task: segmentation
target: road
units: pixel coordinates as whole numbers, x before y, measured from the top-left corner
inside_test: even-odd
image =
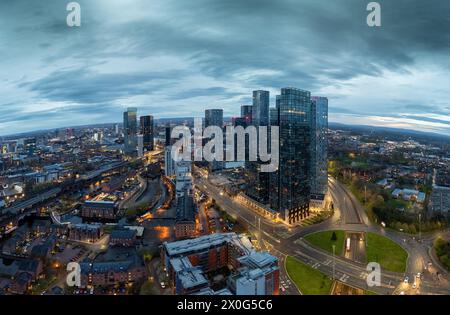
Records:
[[[290,255],[332,277],[333,273],[333,259],[335,263],[335,279],[358,288],[367,289],[379,294],[392,294],[403,281],[405,274],[383,271],[380,287],[368,287],[366,281],[367,274],[366,265],[341,257],[334,257],[330,254],[309,246],[302,238],[306,235],[311,233],[333,229],[339,229],[357,232],[371,232],[383,235],[400,244],[409,254],[407,269],[407,274],[415,274],[422,271],[425,261],[429,261],[428,244],[410,240],[404,241],[405,235],[371,224],[361,204],[343,185],[330,179],[330,188],[335,208],[335,213],[331,218],[321,223],[305,227],[299,227],[289,228],[261,217],[259,228],[257,215],[249,209],[239,203],[209,182],[205,176],[195,176],[194,181],[199,189],[204,191],[211,197],[228,213],[242,222],[249,231],[258,235],[284,255]],[[440,283],[422,280],[422,294],[450,294],[450,289],[446,284],[447,279],[443,279]]]

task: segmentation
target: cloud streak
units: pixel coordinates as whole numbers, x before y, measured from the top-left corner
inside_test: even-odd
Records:
[[[105,0],[91,1],[79,0],[82,10],[82,28],[68,28],[65,24],[65,2],[56,0],[41,1],[3,0],[0,4],[0,47],[6,47],[0,50],[0,135],[37,129],[41,115],[48,118],[47,127],[62,127],[67,125],[121,121],[120,112],[127,106],[138,106],[140,112],[158,117],[195,116],[202,115],[205,108],[221,106],[227,115],[237,115],[241,104],[250,102],[252,89],[269,89],[273,97],[283,86],[296,86],[330,98],[330,120],[346,123],[354,123],[355,116],[368,117],[368,122],[389,126],[393,124],[442,133],[450,133],[448,124],[450,91],[446,83],[450,70],[450,1],[436,0],[431,4],[417,0],[380,1],[382,8],[382,28],[370,28],[365,24],[367,0],[316,1],[272,0],[203,0],[183,1],[177,0],[133,1]]]

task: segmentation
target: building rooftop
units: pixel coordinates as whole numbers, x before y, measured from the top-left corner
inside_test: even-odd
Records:
[[[133,238],[135,237],[137,233],[136,230],[123,228],[121,229],[114,229],[111,233],[110,238],[115,239],[128,239]]]
[[[231,242],[237,245],[247,253],[247,254],[253,251],[252,245],[249,240],[245,237],[241,237],[234,233],[216,233],[212,234],[203,236],[192,239],[188,239],[169,243],[167,241],[163,244],[169,256],[174,256],[181,255],[185,253],[205,250],[209,248],[218,246],[224,243]]]
[[[183,288],[187,289],[197,287],[203,285],[208,285],[208,281],[204,275],[203,272],[200,267],[192,267],[192,268],[185,270],[183,270],[177,273],[177,276],[182,285]]]
[[[176,220],[179,221],[195,221],[195,213],[196,209],[194,201],[192,196],[186,194],[177,198],[177,205]]]
[[[232,295],[231,291],[227,288],[221,289],[217,291],[215,291],[208,287],[209,288],[204,288],[197,292],[192,294],[193,295]]]

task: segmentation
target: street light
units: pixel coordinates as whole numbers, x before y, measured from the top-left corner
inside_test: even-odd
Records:
[[[332,245],[333,251],[333,274],[332,278],[334,282],[335,279],[335,244]]]
[[[421,213],[419,213],[419,241],[421,238]]]

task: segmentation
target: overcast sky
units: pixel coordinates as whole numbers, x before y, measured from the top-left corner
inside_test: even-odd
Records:
[[[226,116],[238,115],[241,104],[251,103],[251,92],[255,89],[268,89],[271,93],[272,104],[281,87],[292,86],[309,90],[315,95],[328,96],[330,121],[352,124],[363,124],[396,127],[450,134],[450,0],[399,0],[379,1],[382,7],[382,27],[370,28],[366,23],[368,0],[129,0],[78,0],[81,7],[81,28],[69,28],[66,23],[66,0],[25,1],[19,0],[0,0],[0,135],[33,130],[96,123],[121,121],[121,111],[128,106],[137,106],[140,114],[151,114],[157,117],[203,116],[204,108],[223,107]]]

